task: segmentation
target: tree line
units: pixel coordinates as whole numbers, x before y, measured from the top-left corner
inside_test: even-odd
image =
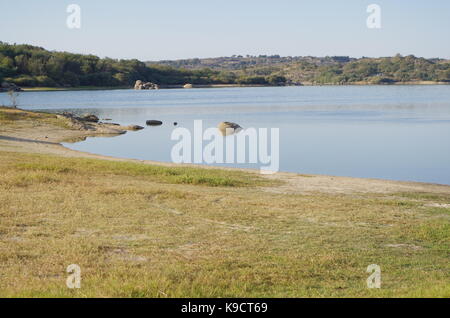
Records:
[[[132,86],[137,79],[163,85],[179,85],[188,83],[197,84],[271,84],[284,79],[276,76],[266,77],[257,76],[249,77],[245,76],[239,77],[229,72],[216,71],[206,68],[198,70],[191,70],[161,65],[148,66],[144,62],[134,59],[129,60],[106,58],[102,58],[92,55],[72,54],[74,53],[48,51],[43,48],[29,45],[14,45],[0,42],[0,82],[6,81],[22,87],[66,87],[89,86],[105,87],[126,86]]]
[[[309,57],[251,56],[235,56],[231,58],[219,58],[212,63],[208,60],[210,67],[204,67],[206,63],[199,59],[187,60],[180,62],[145,63],[135,59],[126,60],[122,59],[102,58],[92,55],[88,55],[49,51],[43,48],[29,45],[19,45],[0,42],[0,83],[4,81],[16,84],[21,87],[77,87],[81,86],[108,87],[132,86],[137,79],[162,85],[207,84],[283,85],[308,83],[315,84],[339,84],[356,83],[387,84],[399,82],[429,81],[450,82],[450,61],[439,59],[426,59],[413,56],[398,56],[382,58],[365,58],[357,59],[345,57],[329,57],[321,58]]]
[[[412,55],[405,56],[397,55],[393,57],[377,58],[363,58],[346,63],[339,63],[335,65],[329,65],[321,67],[317,67],[311,79],[313,83],[322,83],[341,84],[363,82],[371,84],[388,84],[393,83],[430,81],[437,82],[450,82],[450,60],[432,59],[419,58]]]
[[[443,59],[426,59],[411,55],[403,56],[399,55],[393,57],[371,58],[364,57],[359,59],[346,56],[337,56],[315,57],[310,56],[300,57],[282,57],[278,55],[268,56],[240,56],[179,60],[171,61],[147,62],[149,66],[159,64],[174,67],[181,67],[194,70],[208,67],[216,71],[230,71],[236,78],[249,78],[275,76],[285,77],[287,84],[352,84],[356,83],[375,84],[384,84],[427,81],[442,82],[450,82],[450,61]]]

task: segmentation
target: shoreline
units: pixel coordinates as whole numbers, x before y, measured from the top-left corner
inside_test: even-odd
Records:
[[[300,85],[257,85],[229,84],[194,84],[192,88],[184,88],[182,84],[178,85],[160,85],[160,89],[185,89],[208,88],[243,88],[266,87],[310,87],[333,86],[435,86],[443,86],[450,85],[450,82],[419,81],[415,82],[399,82],[386,84],[382,84],[359,82],[340,84],[327,83],[323,84],[317,84],[305,82]],[[60,91],[80,91],[113,90],[128,90],[134,88],[130,86],[110,87],[98,87],[92,86],[86,87],[80,86],[82,87],[69,87],[65,88],[57,87],[22,87],[20,92],[37,92]]]
[[[81,141],[89,137],[112,137],[127,133],[127,127],[101,123],[89,129],[68,127],[65,119],[50,113],[42,113],[55,116],[57,123],[41,123],[37,125],[27,120],[19,121],[12,126],[0,126],[0,151],[10,151],[14,152],[46,154],[76,158],[86,158],[126,162],[130,162],[170,167],[191,167],[205,169],[213,169],[233,171],[244,171],[259,174],[259,170],[251,169],[190,164],[177,164],[166,162],[113,157],[74,150],[63,146],[62,143],[71,143]],[[316,175],[288,172],[278,172],[272,175],[260,175],[264,178],[274,180],[285,181],[285,185],[277,187],[277,192],[290,193],[301,193],[318,191],[328,193],[382,193],[405,192],[417,192],[450,193],[450,185],[409,181],[402,181],[367,178],[359,178],[340,176]],[[18,110],[18,111],[33,114],[34,112]]]

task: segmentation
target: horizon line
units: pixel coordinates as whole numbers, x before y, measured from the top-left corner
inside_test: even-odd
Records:
[[[406,54],[397,53],[391,56],[359,56],[359,57],[348,55],[326,55],[322,56],[306,55],[292,55],[270,54],[261,54],[257,55],[247,54],[235,54],[227,56],[226,55],[210,57],[192,57],[169,59],[141,59],[130,57],[126,58],[122,58],[112,57],[105,55],[103,56],[99,54],[91,53],[82,53],[78,52],[54,49],[50,49],[40,45],[25,43],[13,43],[5,42],[0,40],[0,43],[16,46],[27,45],[36,47],[41,48],[47,51],[52,52],[57,52],[73,54],[86,55],[92,55],[96,56],[100,58],[108,58],[116,60],[138,60],[142,62],[150,62],[154,63],[159,62],[175,61],[179,61],[197,59],[203,60],[207,59],[228,58],[254,58],[279,56],[279,58],[305,58],[310,57],[314,58],[341,57],[347,57],[351,59],[360,59],[367,58],[371,59],[386,58],[390,58],[399,55],[402,57],[413,56],[416,58],[422,58],[428,60],[439,60],[450,61],[450,58],[440,57],[430,57],[418,56],[412,53]]]

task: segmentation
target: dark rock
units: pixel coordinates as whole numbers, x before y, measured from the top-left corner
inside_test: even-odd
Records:
[[[96,116],[92,114],[87,114],[80,118],[80,120],[90,122],[95,122],[95,123],[99,122],[99,118]]]
[[[76,116],[72,113],[68,112],[64,112],[59,115],[61,115],[65,117],[72,118],[73,118]]]
[[[162,121],[156,120],[147,120],[146,123],[146,125],[151,126],[157,126],[162,125]]]

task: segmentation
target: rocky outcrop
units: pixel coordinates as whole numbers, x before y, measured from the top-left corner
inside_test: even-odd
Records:
[[[220,132],[222,135],[223,136],[233,135],[233,134],[237,133],[242,130],[242,127],[235,123],[229,122],[220,122],[217,127]]]
[[[92,114],[87,114],[80,116],[76,116],[75,114],[68,112],[63,112],[62,114],[58,114],[64,117],[72,119],[77,121],[86,122],[98,123],[99,122],[99,118],[96,115]]]
[[[13,91],[18,92],[22,91],[22,89],[13,83],[2,82],[0,86],[0,92]]]
[[[71,129],[96,132],[98,134],[113,135],[124,134],[127,130],[134,131],[143,129],[145,128],[137,125],[122,126],[118,124],[112,123],[105,123],[99,122],[98,117],[91,114],[80,117],[68,112],[65,112],[61,114],[57,114],[57,118],[64,120],[66,125]]]
[[[139,90],[146,90],[155,89],[159,89],[159,87],[157,84],[149,82],[144,82],[140,80],[137,80],[135,84],[134,89]]]

